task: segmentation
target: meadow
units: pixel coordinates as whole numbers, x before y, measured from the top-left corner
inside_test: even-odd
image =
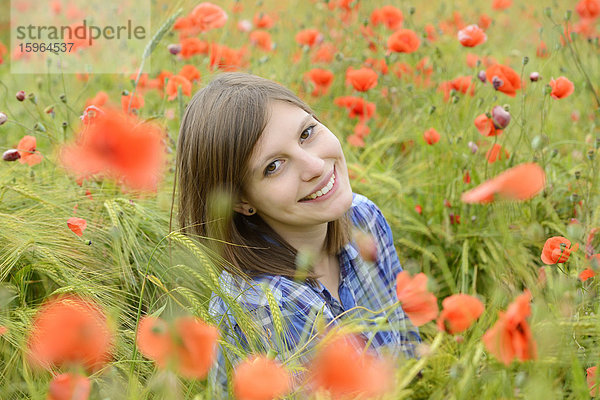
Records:
[[[138,74],[14,74],[9,64],[24,55],[10,45],[10,14],[3,15],[0,31],[0,293],[0,399],[216,399],[206,375],[214,364],[214,344],[220,343],[243,360],[260,355],[261,332],[235,299],[222,293],[218,277],[224,261],[204,242],[183,234],[177,225],[175,155],[181,117],[191,96],[219,74],[229,71],[248,72],[279,82],[299,95],[340,140],[354,191],[371,199],[382,211],[392,230],[399,259],[406,273],[397,283],[399,303],[420,331],[419,358],[375,360],[336,339],[362,329],[359,320],[333,332],[318,323],[319,336],[310,339],[322,356],[319,369],[298,362],[302,347],[291,358],[268,352],[241,368],[228,364],[231,399],[299,398],[470,399],[587,399],[599,394],[594,369],[600,362],[600,328],[597,274],[600,270],[600,159],[600,0],[536,2],[517,0],[394,2],[356,0],[168,2],[150,1],[152,28],[143,56],[135,60]],[[207,312],[212,292],[222,294],[249,339],[250,346],[234,346],[219,337],[218,321]],[[292,388],[288,376],[312,370],[323,374]],[[278,321],[277,301],[267,293],[277,336],[286,336]],[[54,13],[65,13],[78,2],[48,1]],[[385,318],[370,324],[373,330],[386,328]],[[231,208],[219,207],[213,215],[224,216]]]

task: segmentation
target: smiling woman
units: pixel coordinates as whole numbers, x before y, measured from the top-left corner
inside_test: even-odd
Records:
[[[412,326],[398,303],[395,290],[395,278],[402,270],[394,246],[390,228],[378,207],[366,197],[352,192],[345,159],[339,140],[317,117],[311,108],[285,87],[266,79],[243,73],[227,73],[219,76],[194,96],[183,117],[177,149],[177,171],[179,203],[179,223],[184,234],[197,236],[226,261],[219,282],[220,286],[211,298],[209,312],[219,324],[224,340],[249,352],[275,351],[282,361],[298,360],[302,363],[308,360],[319,315],[332,327],[346,320],[360,320],[365,326],[362,336],[375,352],[414,357],[414,344],[420,342],[418,330]],[[227,383],[226,369],[239,363],[240,357],[224,345],[219,351],[218,366],[210,375],[216,395]],[[374,238],[377,249],[375,262],[362,260],[358,246],[350,233],[353,227],[360,227]],[[233,317],[231,301],[242,305],[252,324]],[[386,329],[374,329],[384,317]],[[258,341],[249,332],[254,328],[260,332]],[[216,212],[225,203],[229,213]]]

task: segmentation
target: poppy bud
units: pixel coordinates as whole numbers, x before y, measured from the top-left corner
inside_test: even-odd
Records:
[[[21,102],[24,101],[26,96],[24,91],[22,90],[16,93],[16,99]]]
[[[530,75],[530,81],[535,82],[541,79],[541,77],[539,73],[537,72],[532,72]]]
[[[42,132],[46,132],[46,127],[45,129],[44,125],[39,122],[36,122],[35,126],[34,124],[34,130],[36,130]]]
[[[529,61],[529,57],[525,56],[524,56],[522,60],[522,64],[525,65],[527,65]]]
[[[477,152],[478,148],[478,147],[474,142],[470,141],[468,144],[469,149],[471,150],[472,154],[475,154]]]
[[[593,160],[595,155],[595,151],[593,150],[589,150],[587,154],[587,156],[589,160]]]
[[[415,207],[415,211],[419,214],[422,214],[422,206],[420,205],[416,205]]]
[[[575,171],[574,175],[576,180],[580,179],[581,173],[581,171]]]
[[[180,53],[182,49],[180,44],[169,44],[167,47],[168,51],[173,55],[176,55]]]
[[[3,154],[3,160],[6,161],[15,161],[20,158],[20,154],[18,150],[16,149],[12,149],[5,151]]]
[[[60,95],[59,98],[63,103],[66,103],[67,101],[66,93],[65,95],[64,93]]]
[[[6,114],[5,114],[1,112],[0,113],[0,125],[2,125],[6,122],[8,118],[7,118]]]
[[[504,85],[504,84],[503,80],[496,76],[494,76],[492,80],[492,84],[495,90],[497,90]]]
[[[483,83],[485,83],[487,80],[485,71],[481,70],[478,74],[478,79]]]
[[[565,21],[569,21],[571,18],[572,14],[572,10],[567,10],[565,14]]]
[[[511,114],[502,107],[497,105],[493,108],[492,113],[492,121],[496,129],[503,129],[507,127],[511,119]]]
[[[37,105],[37,98],[34,93],[29,93],[27,96],[27,97],[32,103]]]

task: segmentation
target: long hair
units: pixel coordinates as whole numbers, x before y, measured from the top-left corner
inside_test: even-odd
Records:
[[[297,277],[296,264],[297,250],[278,234],[257,214],[249,216],[233,211],[233,205],[240,201],[249,175],[248,163],[255,145],[261,136],[269,120],[268,107],[273,100],[291,103],[314,116],[312,109],[288,89],[277,83],[254,75],[238,72],[221,74],[193,96],[185,111],[181,124],[177,146],[176,177],[178,181],[178,217],[180,228],[184,234],[195,237],[228,261],[223,267],[234,275],[255,276],[261,274],[279,275],[291,278]],[[348,212],[338,219],[328,222],[325,249],[329,255],[336,254],[350,239],[350,226]],[[309,280],[317,277],[310,270],[305,275]]]

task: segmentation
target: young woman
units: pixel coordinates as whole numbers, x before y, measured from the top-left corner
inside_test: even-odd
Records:
[[[210,373],[215,392],[223,388],[227,381],[227,363],[234,367],[242,355],[234,350],[241,347],[253,352],[271,352],[291,368],[305,366],[317,334],[346,320],[353,320],[364,325],[363,341],[379,354],[414,357],[414,345],[420,341],[418,330],[411,325],[398,303],[395,288],[396,275],[402,271],[394,246],[391,229],[377,206],[364,196],[352,192],[345,159],[339,140],[317,117],[311,108],[289,90],[275,82],[245,73],[225,73],[217,77],[193,97],[182,120],[177,149],[177,176],[179,188],[179,222],[184,232],[205,239],[205,243],[227,261],[208,309],[219,324],[223,337],[231,346],[221,345],[217,366]],[[354,226],[366,232],[376,240],[376,261],[363,260],[351,233]],[[232,213],[217,212],[224,207]]]

